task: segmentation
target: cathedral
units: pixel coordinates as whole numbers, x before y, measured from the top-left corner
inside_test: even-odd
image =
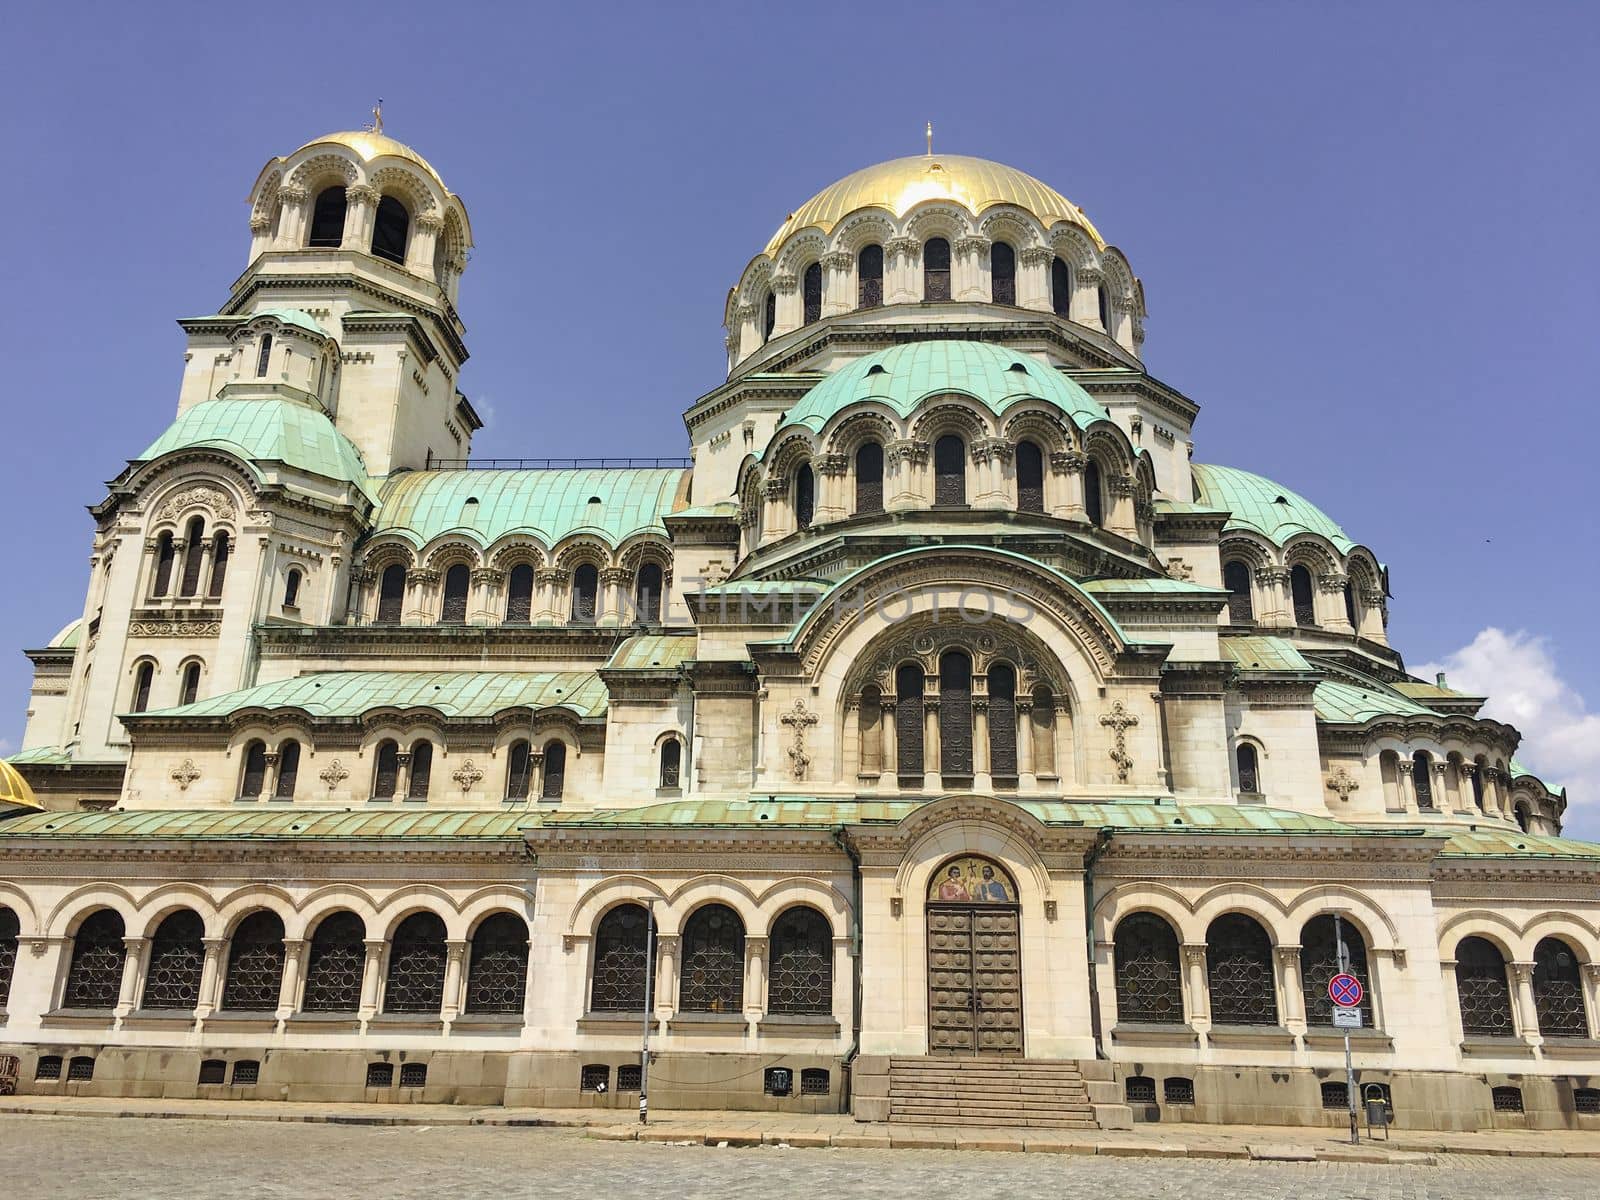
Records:
[[[37,649],[23,749],[0,767],[0,1087],[28,1094],[625,1107],[852,1111],[860,1120],[1123,1127],[1134,1121],[1343,1124],[1357,1099],[1407,1128],[1600,1128],[1600,847],[1561,836],[1566,796],[1518,764],[1516,729],[1478,714],[1485,700],[1409,674],[1386,633],[1392,589],[1379,529],[1348,532],[1315,503],[1198,441],[1198,404],[1142,366],[1147,297],[1126,256],[1060,191],[1008,165],[934,151],[859,169],[800,204],[734,278],[725,303],[727,377],[684,405],[684,459],[475,460],[482,420],[460,384],[468,354],[460,291],[474,237],[466,205],[418,152],[382,133],[380,121],[268,160],[249,193],[247,262],[215,312],[187,318],[175,418],[96,495],[84,609]],[[1336,1011],[1329,981],[1356,978]]]

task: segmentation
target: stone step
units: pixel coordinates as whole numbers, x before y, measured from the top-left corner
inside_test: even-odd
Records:
[[[899,1079],[913,1079],[939,1083],[999,1081],[1044,1085],[1059,1083],[1071,1085],[1084,1083],[1084,1076],[1076,1073],[1020,1073],[1016,1074],[1004,1072],[951,1072],[908,1070],[892,1070],[891,1077]]]
[[[956,1091],[934,1088],[926,1088],[891,1079],[889,1090],[890,1096],[925,1096],[955,1099],[970,1098],[983,1100],[1010,1099],[1034,1103],[1060,1100],[1082,1103],[1090,1103],[1091,1095],[1086,1087],[1069,1088],[989,1085],[978,1087],[964,1087]]]
[[[964,1114],[918,1114],[908,1115],[891,1112],[889,1122],[898,1125],[913,1125],[1075,1129],[1098,1129],[1098,1123],[1092,1116],[1084,1118],[1071,1117],[1003,1116]]]

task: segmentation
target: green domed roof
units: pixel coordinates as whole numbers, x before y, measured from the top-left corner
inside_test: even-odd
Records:
[[[1228,510],[1232,514],[1224,529],[1244,529],[1257,533],[1280,547],[1295,535],[1308,532],[1325,537],[1343,553],[1347,553],[1356,545],[1328,515],[1302,496],[1262,476],[1235,468],[1195,463],[1191,467],[1196,490],[1196,500],[1215,508]]]
[[[915,342],[877,352],[843,366],[812,389],[784,418],[783,426],[803,424],[817,432],[840,411],[868,400],[886,404],[902,417],[908,416],[923,400],[955,392],[974,398],[997,416],[1023,399],[1040,399],[1060,409],[1081,427],[1098,420],[1109,420],[1109,415],[1078,383],[1027,354],[983,343],[944,340]]]

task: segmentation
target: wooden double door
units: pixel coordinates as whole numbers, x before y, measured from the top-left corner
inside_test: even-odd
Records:
[[[927,967],[930,1054],[964,1055],[1021,1055],[1024,1051],[1020,962],[1019,911],[1014,905],[966,904],[930,904],[927,909]]]

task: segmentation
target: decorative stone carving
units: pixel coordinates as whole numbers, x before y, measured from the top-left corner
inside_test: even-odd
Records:
[[[171,778],[178,783],[180,791],[186,791],[189,785],[200,778],[200,773],[192,759],[186,758],[170,772]]]
[[[1327,780],[1328,789],[1338,795],[1341,802],[1348,802],[1350,793],[1359,789],[1359,784],[1355,778],[1351,776],[1344,766],[1340,764],[1329,776]]]
[[[1114,731],[1115,744],[1108,754],[1117,768],[1118,782],[1125,783],[1129,780],[1133,761],[1126,748],[1126,734],[1128,729],[1139,724],[1139,718],[1128,710],[1120,698],[1100,719],[1100,724]]]
[[[179,638],[212,638],[220,636],[221,620],[198,620],[164,619],[160,620],[136,620],[129,623],[129,636],[134,637]]]
[[[336,758],[320,773],[320,777],[330,790],[334,789],[349,776],[349,772],[343,765],[339,759]]]
[[[157,511],[155,521],[175,521],[186,511],[192,508],[202,508],[208,510],[216,520],[235,520],[236,510],[230,497],[218,488],[205,485],[196,485],[169,496]]]
[[[780,717],[780,723],[790,727],[793,733],[793,742],[787,752],[791,765],[791,773],[796,780],[806,779],[811,760],[805,750],[805,733],[808,728],[818,723],[818,718],[806,708],[804,701],[797,699],[791,711]]]
[[[476,784],[482,780],[484,776],[483,772],[475,766],[472,760],[468,759],[461,764],[451,776],[463,792],[470,792]]]
[[[1171,579],[1186,581],[1193,579],[1193,568],[1181,557],[1172,557],[1167,560],[1167,574]]]
[[[1050,463],[1053,471],[1060,473],[1073,474],[1081,472],[1087,464],[1087,456],[1081,452],[1073,451],[1055,451],[1050,454]]]

